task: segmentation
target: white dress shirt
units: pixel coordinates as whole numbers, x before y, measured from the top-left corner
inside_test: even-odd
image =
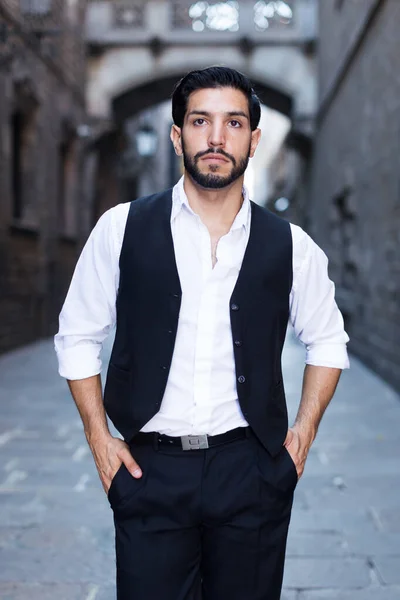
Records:
[[[176,260],[182,291],[182,299],[175,346],[168,380],[160,410],[142,429],[176,436],[205,433],[213,435],[247,424],[240,410],[236,388],[236,381],[229,308],[229,301],[236,283],[250,234],[251,206],[246,188],[242,189],[244,200],[229,232],[220,239],[216,250],[217,262],[213,269],[209,231],[191,208],[184,190],[183,177],[173,189],[171,225]],[[71,380],[82,379],[101,373],[100,353],[103,341],[114,327],[116,319],[116,298],[119,282],[119,260],[129,207],[128,203],[115,206],[102,216],[93,230],[79,258],[59,320],[59,333],[54,337],[60,375]],[[323,252],[301,228],[291,224],[293,244],[293,281],[290,297],[290,319],[296,335],[306,345],[306,364],[344,369],[349,367],[346,346],[349,338],[344,330],[342,316],[334,300],[334,285],[327,275],[327,258]],[[143,252],[151,252],[151,248],[143,248]]]

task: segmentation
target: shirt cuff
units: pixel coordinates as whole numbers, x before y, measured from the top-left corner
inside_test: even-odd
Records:
[[[101,372],[102,362],[98,355],[102,346],[88,344],[71,347],[61,350],[57,350],[57,355],[59,367],[58,371],[61,376],[69,380],[77,380],[86,378],[97,375]]]
[[[348,369],[350,366],[346,344],[316,344],[311,346],[307,346],[306,359],[306,364],[317,366],[321,366],[342,369]]]

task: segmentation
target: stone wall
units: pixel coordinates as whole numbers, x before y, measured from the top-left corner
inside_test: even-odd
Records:
[[[85,3],[72,0],[33,3],[36,13],[29,10],[30,3],[13,0],[0,0],[0,24],[2,35],[0,44],[0,353],[54,332],[62,300],[69,281],[79,245],[85,233],[80,229],[82,141],[78,133],[79,127],[86,120],[84,100],[85,54],[82,32],[83,28]]]
[[[371,11],[376,4],[378,0],[327,0],[319,3],[319,33],[321,42],[319,48],[319,76],[318,80],[321,99],[328,92],[338,71],[353,48],[359,31],[363,29]]]
[[[400,389],[400,221],[399,156],[400,72],[399,67],[400,45],[400,3],[396,0],[368,2],[353,0],[342,0],[342,9],[335,8],[336,0],[324,0],[320,5],[320,71],[323,75],[318,130],[315,141],[308,208],[306,217],[311,234],[326,251],[330,259],[331,275],[337,285],[337,298],[345,316],[347,329],[351,338],[350,349]],[[341,39],[353,39],[353,46],[347,48],[347,63],[341,63],[343,54],[337,49]],[[367,6],[371,11],[366,15]]]

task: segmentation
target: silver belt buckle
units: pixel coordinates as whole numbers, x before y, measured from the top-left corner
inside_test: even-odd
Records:
[[[205,433],[205,435],[193,435],[181,436],[182,450],[192,450],[207,449],[209,446],[208,441],[208,437]]]

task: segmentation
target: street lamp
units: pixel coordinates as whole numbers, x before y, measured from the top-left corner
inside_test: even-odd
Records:
[[[275,201],[274,206],[276,211],[280,212],[284,212],[289,208],[290,202],[288,198],[284,197],[280,197]]]
[[[154,157],[156,153],[158,146],[158,136],[156,131],[148,124],[143,124],[137,129],[135,134],[136,148],[139,156],[145,159]]]
[[[89,124],[84,123],[80,123],[76,128],[76,132],[77,136],[81,139],[86,139],[86,140],[90,138],[92,134],[92,129]]]

